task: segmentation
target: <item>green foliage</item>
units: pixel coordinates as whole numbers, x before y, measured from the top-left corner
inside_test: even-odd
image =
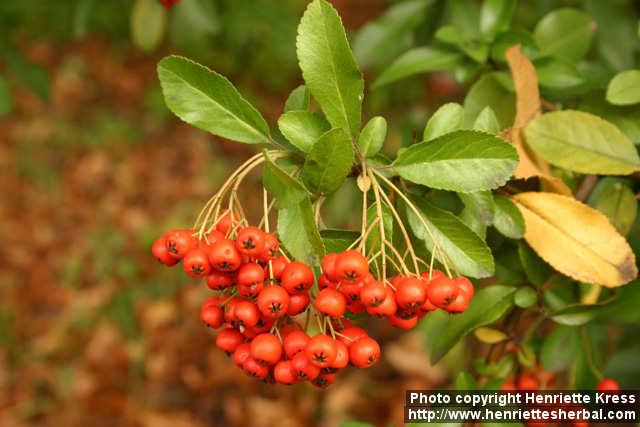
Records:
[[[153,0],[135,0],[132,10],[131,17],[131,31],[133,43],[140,49],[145,52],[150,52],[156,49],[161,42],[164,35],[167,17],[166,9],[157,1]]]
[[[297,205],[279,209],[278,216],[277,231],[282,243],[288,252],[292,254],[295,259],[305,262],[311,265],[318,265],[320,259],[324,254],[324,245],[316,224],[312,207],[309,199],[305,198]]]
[[[640,70],[627,70],[616,75],[609,83],[606,95],[607,101],[615,105],[630,105],[640,103]]]
[[[427,122],[423,134],[423,141],[430,141],[445,134],[453,132],[462,128],[464,117],[464,109],[460,104],[454,103],[447,103],[440,107]]]
[[[363,128],[358,139],[361,154],[367,158],[372,157],[379,153],[384,143],[387,133],[387,122],[382,116],[376,116],[371,118]]]
[[[313,192],[320,195],[326,195],[334,192],[340,187],[350,171],[354,160],[354,152],[352,144],[348,135],[343,129],[337,128],[329,131],[322,135],[315,143],[306,157],[304,165],[302,169],[301,176],[302,180],[309,189]]]
[[[326,132],[330,130],[330,125],[322,115],[313,112],[301,110],[291,110],[284,113],[278,120],[278,126],[280,130],[289,142],[304,152],[309,152],[317,140]]]
[[[571,61],[577,61],[584,57],[590,47],[596,25],[592,18],[587,14],[576,9],[562,8],[551,12],[541,19],[538,23],[533,33],[535,40],[539,47],[540,54],[544,56],[550,56]]]
[[[462,58],[459,54],[445,50],[427,47],[422,48],[415,48],[408,51],[395,60],[376,80],[372,86],[377,87],[417,74],[435,71],[450,69],[461,63]]]

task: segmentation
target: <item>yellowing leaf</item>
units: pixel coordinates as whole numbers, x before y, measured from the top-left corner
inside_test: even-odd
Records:
[[[518,167],[514,173],[515,177],[525,179],[536,176],[540,178],[544,187],[560,194],[571,195],[571,190],[559,179],[551,174],[548,164],[537,156],[526,144],[522,134],[524,127],[533,119],[540,114],[541,104],[538,86],[538,80],[535,68],[529,59],[521,53],[519,43],[505,50],[505,57],[511,71],[516,93],[516,116],[513,127],[509,130],[507,136],[511,141],[516,149],[520,159]]]
[[[503,341],[509,338],[504,332],[497,329],[486,327],[478,327],[474,332],[477,339],[484,343],[489,344],[495,344]]]
[[[611,224],[604,215],[570,197],[544,192],[528,192],[518,194],[513,197],[525,220],[526,230],[524,238],[535,251],[558,271],[577,280],[609,287],[615,287],[623,285],[637,277],[638,272],[635,262],[635,257],[629,245]]]

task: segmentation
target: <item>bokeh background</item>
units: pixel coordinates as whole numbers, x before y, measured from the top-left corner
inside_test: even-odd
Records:
[[[377,425],[402,424],[403,389],[440,387],[464,366],[462,351],[455,351],[436,367],[429,365],[420,331],[400,333],[378,323],[371,326],[384,343],[384,358],[374,370],[349,370],[326,392],[305,385],[270,387],[247,377],[213,346],[212,333],[199,323],[199,305],[208,292],[201,283],[187,279],[180,271],[161,268],[148,251],[154,239],[170,228],[188,226],[227,174],[257,150],[253,147],[221,140],[178,121],[164,105],[154,65],[165,55],[176,52],[193,58],[229,77],[273,125],[289,92],[302,82],[295,58],[295,30],[307,0],[184,0],[166,12],[158,42],[139,28],[155,31],[137,8],[151,7],[146,0],[1,0],[0,5],[0,92],[11,96],[0,96],[0,417],[0,426],[151,426],[155,427],[340,425],[347,420],[369,421]],[[462,97],[466,88],[447,73],[416,77],[367,94],[365,117],[383,113],[390,123],[389,147],[412,141],[436,106]],[[438,1],[410,38],[375,54],[365,54],[369,83],[382,67],[409,46],[429,40],[438,24],[446,20],[449,2]],[[390,0],[332,0],[352,34],[394,2]],[[346,207],[357,203],[348,189],[336,195],[324,210],[333,225],[358,226]],[[580,2],[522,1],[515,20],[528,28],[553,6]],[[259,174],[246,185],[243,200],[249,208],[260,205]]]

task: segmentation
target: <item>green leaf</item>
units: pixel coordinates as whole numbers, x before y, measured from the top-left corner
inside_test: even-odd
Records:
[[[387,136],[387,122],[382,116],[375,116],[365,125],[360,134],[358,141],[362,155],[368,158],[375,156],[381,149]]]
[[[599,0],[585,0],[584,8],[597,22],[596,40],[595,40],[599,58],[612,70],[622,70],[634,68],[634,53],[637,42],[636,34],[637,14],[629,13],[629,4],[625,2],[610,2]]]
[[[493,222],[495,206],[494,204],[494,200],[490,191],[480,191],[482,192],[462,193],[457,194],[465,205],[464,210],[468,211],[473,216],[486,226],[491,224]]]
[[[630,105],[640,103],[640,70],[627,70],[616,75],[609,83],[607,88],[606,97],[607,101],[615,105]]]
[[[278,210],[278,215],[277,232],[282,245],[295,259],[310,265],[318,265],[321,259],[324,255],[324,245],[316,224],[311,203],[307,197],[297,205]]]
[[[313,146],[307,156],[301,174],[301,179],[305,184],[313,193],[326,195],[336,191],[341,185],[351,170],[354,160],[354,153],[352,144],[346,132],[340,128],[336,128],[327,132],[320,137]]]
[[[292,91],[285,102],[284,111],[285,113],[291,111],[302,110],[306,110],[309,108],[310,100],[310,94],[308,90],[305,85],[300,85]]]
[[[507,197],[500,195],[495,195],[494,200],[495,204],[495,208],[493,221],[493,225],[500,233],[509,238],[516,239],[520,239],[524,236],[525,228],[524,218],[518,208]]]
[[[378,76],[373,85],[374,88],[414,75],[424,73],[435,71],[446,70],[453,68],[462,62],[462,56],[457,53],[442,49],[427,47],[410,49],[395,60]]]
[[[325,229],[320,232],[325,247],[326,253],[339,253],[344,251],[352,245],[355,240],[359,237],[359,233],[354,231],[333,229]]]
[[[455,380],[455,386],[456,390],[473,390],[477,389],[476,382],[472,375],[467,372],[460,372],[457,376]]]
[[[317,140],[325,133],[331,129],[330,125],[322,115],[314,112],[306,111],[289,111],[282,114],[278,120],[278,126],[280,130],[289,142],[304,152],[309,152]]]
[[[535,365],[536,359],[536,355],[531,347],[528,343],[524,343],[519,345],[520,346],[517,352],[517,357],[518,361],[523,367],[527,368],[531,368]]]
[[[502,185],[510,178],[518,163],[518,156],[513,146],[497,136],[470,130],[461,130],[441,136],[432,141],[415,144],[400,153],[392,165],[395,171],[401,176],[407,180],[434,188],[460,192],[472,192],[496,188]]]
[[[229,81],[223,76],[201,65],[182,57],[176,56],[169,56],[162,59],[158,65],[158,73],[166,103],[170,110],[184,121],[213,134],[236,141],[253,144],[266,143],[270,137],[268,125],[262,116],[250,103],[246,101]]]
[[[537,301],[537,292],[532,288],[527,286],[522,288],[518,289],[514,295],[514,303],[519,307],[523,308],[527,308],[533,306]]]
[[[464,114],[464,110],[460,104],[452,102],[442,105],[433,115],[428,121],[423,133],[423,141],[429,141],[448,133],[461,129],[463,124]]]
[[[11,90],[6,79],[0,74],[0,116],[8,114],[12,111],[13,107],[13,103],[11,95]]]
[[[479,131],[486,132],[492,134],[497,134],[500,132],[501,128],[497,118],[492,108],[487,106],[479,113],[474,122],[472,128]]]
[[[263,176],[263,184],[266,190],[276,198],[278,207],[282,208],[297,205],[309,195],[306,190],[299,180],[290,175],[267,157],[264,167]]]
[[[512,125],[515,117],[515,95],[502,84],[501,80],[509,76],[496,72],[485,74],[471,87],[464,100],[465,120],[465,126],[471,126],[476,118],[483,109],[488,106],[492,108],[497,118],[500,125],[500,130]]]
[[[601,117],[606,120],[612,123],[617,127],[636,145],[640,144],[640,107],[636,106],[615,106],[606,102],[603,94],[601,97],[599,93],[592,93],[590,96],[586,97],[582,105],[581,104],[579,109]]]
[[[298,58],[303,77],[310,92],[318,102],[332,126],[338,128],[343,128],[352,138],[356,135],[360,127],[361,105],[363,97],[364,81],[351,52],[341,20],[334,8],[324,0],[315,0],[309,4],[300,22],[296,46]]]
[[[95,0],[79,0],[75,5],[73,13],[72,27],[73,29],[73,36],[78,39],[84,37],[90,24],[91,16],[95,6]]]
[[[604,177],[595,187],[588,200],[588,204],[606,215],[617,230],[623,235],[627,235],[631,230],[637,215],[638,205],[633,192],[622,180],[611,177]]]
[[[527,243],[521,240],[518,245],[518,254],[522,266],[530,282],[536,286],[540,286],[548,280],[552,272],[551,267],[531,249]]]
[[[571,304],[555,310],[550,313],[550,318],[557,323],[568,326],[579,326],[590,322],[596,318],[597,316],[610,310],[611,308],[618,299],[615,295],[614,297],[596,304]]]
[[[637,362],[640,358],[640,347],[636,345],[623,349],[616,353],[606,360],[606,365],[602,374],[608,378],[612,378],[618,381],[623,389],[638,389],[640,386],[640,366]]]
[[[358,421],[346,421],[342,423],[340,427],[373,427],[373,425],[369,423]]]
[[[26,58],[17,50],[11,45],[2,45],[0,44],[7,68],[14,81],[26,88],[44,101],[48,101],[50,96],[50,83],[49,76],[46,69],[39,64],[32,62]]]
[[[485,62],[488,56],[489,50],[487,44],[479,40],[469,38],[457,27],[453,25],[445,25],[447,26],[440,27],[435,34],[435,38],[440,41],[454,46],[464,52],[468,57],[481,64]]]
[[[166,25],[167,15],[166,9],[157,0],[135,0],[131,12],[130,24],[132,40],[135,46],[145,52],[151,52],[155,50],[161,42],[164,35]]]
[[[358,31],[353,40],[353,46],[354,54],[359,64],[364,67],[381,63],[410,47],[414,40],[414,30],[426,18],[425,11],[433,2],[433,0],[409,0],[393,4],[374,20],[367,23]]]
[[[557,372],[568,368],[572,363],[579,349],[580,343],[580,339],[578,329],[564,326],[560,326],[552,331],[545,339],[542,345],[540,356],[541,363],[545,370]]]
[[[482,6],[480,16],[480,31],[485,38],[489,40],[493,40],[497,34],[507,28],[515,9],[516,4],[516,0],[485,0]]]
[[[490,324],[501,318],[513,305],[513,294],[516,288],[500,285],[494,285],[479,290],[471,301],[468,308],[464,313],[452,316],[440,310],[430,313],[421,324],[422,328],[429,329],[430,324],[437,322],[441,319],[448,319],[440,329],[434,339],[427,342],[427,349],[430,354],[431,362],[435,364],[461,339],[476,328]]]
[[[568,8],[562,8],[553,11],[544,16],[537,24],[533,34],[539,48],[540,54],[544,56],[552,56],[572,61],[577,61],[584,57],[589,50],[596,26],[594,20],[587,14],[579,10]]]
[[[440,262],[453,262],[462,275],[477,278],[490,277],[494,271],[494,261],[490,250],[478,235],[453,214],[432,205],[424,199],[415,198],[411,200],[420,212],[438,244],[447,256],[445,260],[439,250],[435,252],[436,259]],[[432,239],[421,221],[412,210],[406,207],[406,214],[411,228],[415,236],[423,242],[429,251],[434,252],[434,244]]]
[[[551,58],[545,58],[536,62],[535,66],[540,86],[551,89],[564,89],[576,87],[584,83],[585,81],[575,64],[557,59]]]
[[[598,174],[628,174],[640,169],[640,159],[633,145],[626,136],[610,123],[594,115],[578,111],[568,110],[547,113],[537,117],[529,123],[525,129],[525,136],[530,147],[541,157],[550,163],[576,172]]]

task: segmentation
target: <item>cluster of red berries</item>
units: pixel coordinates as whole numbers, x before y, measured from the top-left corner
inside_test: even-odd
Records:
[[[169,8],[174,5],[180,2],[180,0],[160,0],[160,2],[165,8]]]
[[[313,271],[307,264],[289,260],[281,254],[277,237],[254,226],[238,227],[236,218],[225,213],[201,241],[194,230],[171,230],[155,242],[152,248],[153,255],[165,265],[172,266],[181,261],[184,271],[191,277],[204,279],[209,288],[219,293],[205,300],[201,308],[201,319],[209,327],[222,329],[216,337],[216,345],[234,358],[234,363],[251,375],[269,382],[291,384],[300,381],[309,381],[318,387],[326,387],[334,381],[336,372],[349,364],[361,368],[370,367],[378,361],[381,351],[379,344],[363,329],[352,324],[344,316],[348,313],[367,313],[376,317],[386,317],[392,325],[406,329],[414,327],[420,318],[439,307],[455,314],[465,310],[475,290],[467,278],[450,279],[438,270],[418,276],[397,275],[385,283],[376,280],[370,271],[368,261],[359,251],[351,250],[325,256],[321,261],[322,273],[318,280],[318,292],[312,287],[317,282]],[[306,311],[308,316],[316,316],[322,332],[310,337],[293,317]]]

